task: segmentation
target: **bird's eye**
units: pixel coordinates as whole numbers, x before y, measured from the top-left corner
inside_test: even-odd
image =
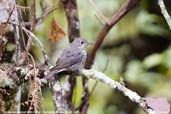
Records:
[[[82,44],[85,42],[81,41],[81,45]]]

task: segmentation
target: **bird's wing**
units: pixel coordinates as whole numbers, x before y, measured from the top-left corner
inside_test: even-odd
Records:
[[[56,67],[55,65],[51,70],[52,71],[57,70],[61,70],[69,67],[77,63],[81,62],[82,59],[84,55],[80,52],[82,51],[77,48],[72,48],[71,50],[71,47],[68,48],[66,48],[62,53],[58,59],[56,63]],[[72,52],[70,51],[72,50]]]

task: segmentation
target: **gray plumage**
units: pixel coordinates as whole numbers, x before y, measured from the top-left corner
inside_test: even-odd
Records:
[[[75,39],[68,47],[63,50],[57,61],[55,66],[54,67],[50,69],[50,71],[47,75],[46,79],[47,79],[54,75],[55,74],[57,74],[63,71],[74,71],[79,70],[83,68],[86,60],[87,55],[86,48],[89,44],[87,41],[81,38],[75,38]]]

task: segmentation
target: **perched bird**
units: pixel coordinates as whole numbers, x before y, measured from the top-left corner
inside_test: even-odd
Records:
[[[57,74],[64,71],[76,71],[82,69],[84,66],[86,59],[87,56],[86,47],[92,43],[87,42],[85,39],[81,38],[75,38],[75,40],[71,43],[70,44],[68,47],[63,50],[61,54],[57,60],[56,65],[52,68],[51,68],[49,72],[45,78],[48,80],[49,79],[56,74]]]

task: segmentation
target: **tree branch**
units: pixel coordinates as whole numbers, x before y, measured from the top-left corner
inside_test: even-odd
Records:
[[[65,0],[61,1],[63,2],[64,9],[67,17],[68,23],[68,30],[70,42],[74,40],[75,38],[80,36],[80,26],[78,16],[77,5],[76,0]]]
[[[132,101],[138,104],[143,110],[149,114],[156,114],[155,111],[151,110],[153,109],[148,108],[144,99],[135,92],[127,88],[123,85],[118,82],[115,81],[110,78],[104,74],[95,70],[91,69],[90,70],[82,69],[80,72],[80,74],[81,76],[94,79],[103,83],[110,86],[111,88],[116,89],[120,91]]]
[[[71,43],[75,38],[80,37],[80,27],[78,15],[77,3],[76,0],[63,0],[63,2],[62,0],[63,4],[66,15],[68,23],[68,27],[69,39]],[[75,110],[74,107],[73,103],[72,102],[73,93],[76,83],[76,77],[71,75],[68,77],[67,84],[68,86],[69,84],[68,88],[69,86],[68,92],[67,90],[65,97],[66,95],[66,99],[68,106],[71,110]]]
[[[98,81],[102,82],[104,84],[109,85],[112,89],[116,89],[121,92],[126,96],[133,102],[134,102],[140,106],[146,113],[150,114],[154,114],[158,113],[156,112],[149,107],[148,107],[144,97],[142,97],[135,92],[125,87],[125,86],[118,82],[114,80],[113,80],[104,74],[104,73],[91,69],[90,70],[82,69],[79,73],[78,71],[78,75],[81,76],[88,78],[91,78]],[[33,69],[33,67],[29,66],[16,67],[16,65],[13,69],[13,71],[9,72],[9,74],[18,72],[16,73],[19,75],[17,76],[23,79],[16,79],[19,81],[27,78],[24,77],[28,75],[29,73],[31,77],[32,76],[34,76],[28,72],[30,72],[30,69]],[[55,103],[55,108],[59,111],[58,107],[59,104],[61,105],[61,103],[57,104],[59,103],[57,102],[62,102],[63,106],[60,106],[61,107],[65,107],[62,109],[65,109],[66,106],[64,101],[62,101],[62,97],[56,98],[56,93],[57,94],[63,94],[59,89],[55,87],[55,85],[56,81],[50,84],[53,84],[49,87],[53,88],[53,97],[55,97],[54,99],[56,99],[54,103]],[[42,67],[38,66],[40,67],[35,67],[34,70],[38,71],[39,73],[37,74],[44,74],[45,72],[45,70],[41,70],[43,66]],[[17,84],[14,84],[19,82],[16,82],[14,77],[10,77],[9,76],[10,80],[15,80],[12,82],[15,86]],[[4,64],[0,65],[0,68],[4,66],[2,65]],[[65,111],[66,110],[59,110],[61,111]],[[45,69],[46,69],[45,65],[44,68]],[[4,70],[3,72],[5,72]],[[11,87],[13,87],[12,85]],[[21,75],[23,76],[20,76]]]
[[[20,35],[18,34],[20,34],[19,30],[19,26],[14,26],[14,30],[15,42],[16,46],[15,51],[15,60],[14,60],[17,66],[18,64],[19,56],[21,52],[21,45],[19,41],[20,39]],[[14,22],[18,24],[19,24],[19,18],[18,9],[16,8],[14,9],[14,13],[15,17],[14,15],[15,21],[12,22]],[[14,1],[14,6],[16,3],[16,1]]]
[[[65,114],[65,112],[67,109],[66,101],[64,100],[63,93],[64,93],[60,87],[59,89],[60,82],[55,79],[54,79],[50,81],[49,84],[51,91],[51,93],[52,95],[55,108],[55,110],[56,114]]]
[[[35,27],[36,23],[36,5],[35,0],[32,0],[31,5],[31,16],[32,14],[31,19],[31,24],[30,31],[33,32],[34,32]],[[26,51],[28,53],[32,46],[32,38],[29,37],[27,42]]]
[[[96,54],[97,49],[98,50],[102,43],[105,37],[112,27],[125,15],[137,4],[139,0],[126,0],[126,1],[113,17],[108,21],[106,23],[102,28],[97,38],[95,45],[94,44],[93,48],[88,56],[86,61],[85,66],[86,69],[90,69],[93,64]],[[84,104],[88,106],[89,105],[87,101],[89,99],[89,94],[87,93],[88,89],[87,85],[86,87],[87,83],[87,79],[85,78],[83,78],[83,82],[85,93],[86,93],[88,94],[83,94],[82,98],[82,102],[86,102],[82,104]],[[79,107],[83,108],[80,110],[86,110],[88,109],[84,109],[86,108],[81,106],[82,105],[81,103]],[[81,113],[84,114],[86,113]],[[88,97],[86,97],[87,95]]]
[[[163,15],[163,16],[165,19],[171,31],[171,18],[167,11],[163,0],[158,0],[158,5],[160,6],[161,12]]]
[[[98,50],[102,43],[105,38],[105,37],[107,34],[116,23],[124,16],[134,7],[136,6],[136,4],[140,1],[138,0],[126,0],[126,1],[116,13],[111,19],[107,22],[106,23],[102,28],[97,38],[96,42],[93,47],[93,48],[88,57],[86,61],[85,67],[86,69],[90,69],[94,61],[96,55],[96,51]]]
[[[24,27],[21,28],[32,38],[38,43],[41,49],[45,62],[45,64],[48,64],[49,60],[45,50],[42,44],[38,38],[30,31]]]
[[[32,31],[33,32],[35,28],[36,22],[36,5],[35,0],[32,0],[31,5],[31,16],[32,14],[31,19],[31,24],[30,31]]]

